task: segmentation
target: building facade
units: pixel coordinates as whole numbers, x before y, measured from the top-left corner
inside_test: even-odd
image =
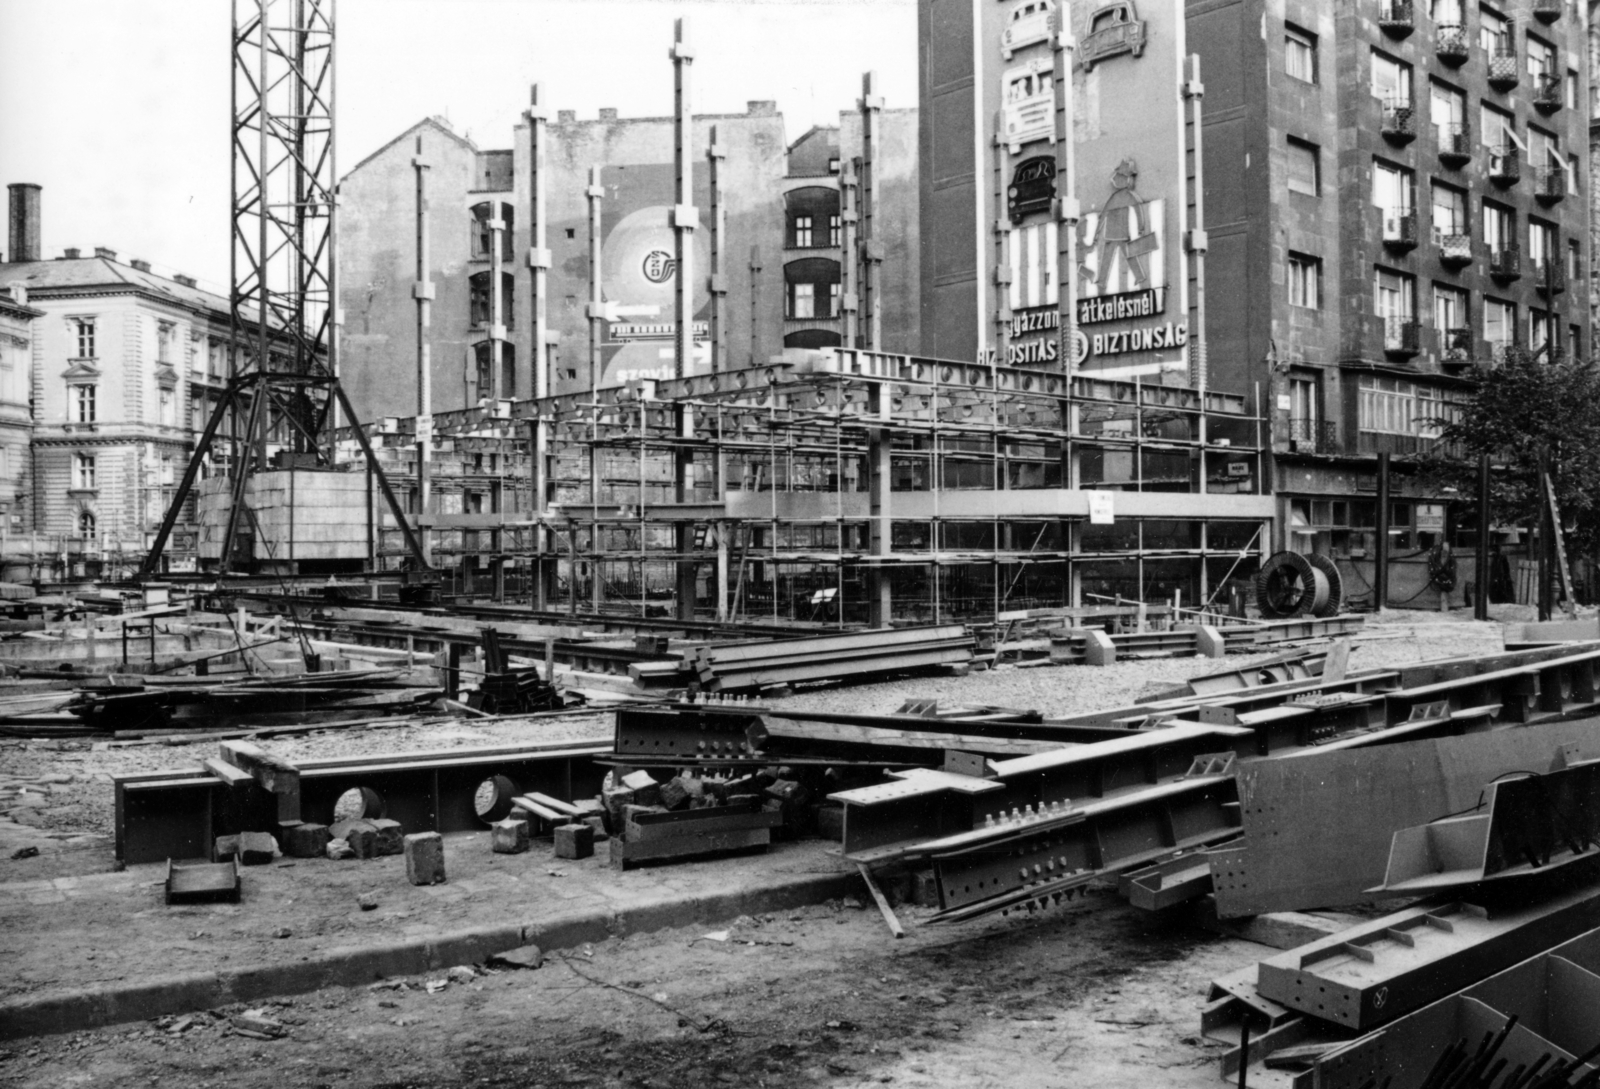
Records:
[[[1512,350],[1588,356],[1590,239],[1586,134],[1589,83],[1585,13],[1572,0],[1515,0],[1504,4],[1367,0],[1333,6],[1289,0],[1188,3],[1188,32],[1206,82],[1204,129],[1212,374],[1218,383],[1269,390],[1281,546],[1339,556],[1360,570],[1376,548],[1376,455],[1388,452],[1404,470],[1412,456],[1436,450],[1439,432],[1471,393],[1470,368],[1497,365]],[[1477,530],[1459,525],[1449,497],[1427,495],[1403,470],[1394,481],[1390,544],[1400,556],[1444,541],[1468,544]]]
[[[531,127],[519,124],[510,150],[482,150],[435,118],[410,128],[356,166],[341,182],[342,378],[359,414],[368,420],[417,412],[416,371],[416,158],[427,162],[429,276],[434,286],[429,335],[432,408],[448,412],[493,396],[517,400],[533,393],[531,181]],[[549,254],[545,303],[552,393],[570,392],[671,373],[673,313],[673,119],[623,118],[606,108],[593,120],[562,110],[544,124],[545,244]],[[813,129],[790,146],[774,104],[757,101],[745,113],[694,117],[696,231],[695,368],[707,371],[712,200],[707,149],[717,148],[717,186],[724,227],[718,288],[725,368],[765,362],[783,348],[841,343],[841,166],[862,155],[860,115],[841,114],[841,126]],[[883,110],[877,154],[886,289],[880,306],[885,344],[910,349],[916,329],[915,110]],[[616,311],[599,325],[598,374],[590,374],[591,212],[599,218],[601,300]],[[600,195],[591,209],[591,173],[598,170]],[[499,351],[498,384],[491,363]]]

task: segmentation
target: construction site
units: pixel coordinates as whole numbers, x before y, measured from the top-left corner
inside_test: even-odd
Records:
[[[1237,1086],[1243,1089],[1550,1089],[1600,1085],[1600,625],[1588,556],[1567,553],[1553,465],[1538,465],[1536,527],[1493,516],[1488,454],[1474,496],[1436,484],[1420,457],[1445,448],[1439,417],[1404,417],[1410,446],[1366,444],[1368,415],[1434,376],[1430,413],[1471,393],[1437,367],[1346,361],[1348,450],[1303,445],[1306,360],[1233,359],[1248,307],[1228,297],[1233,258],[1208,136],[1231,148],[1203,99],[1223,7],[1265,29],[1271,6],[918,0],[918,108],[891,108],[873,71],[839,121],[790,140],[770,101],[738,114],[697,114],[695,73],[720,62],[681,17],[656,63],[673,87],[669,115],[580,121],[534,81],[507,150],[485,149],[429,117],[340,175],[336,155],[334,0],[234,0],[232,21],[231,282],[226,297],[106,251],[42,256],[40,185],[14,184],[1,290],[0,455],[0,558],[0,1084],[330,1086]],[[1364,0],[1354,34],[1399,47],[1421,13]],[[1527,0],[1540,34],[1584,38],[1579,12]],[[26,397],[8,376],[27,358]]]

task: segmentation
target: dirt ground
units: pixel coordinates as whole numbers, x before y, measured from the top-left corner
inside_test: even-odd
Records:
[[[271,1087],[613,1087],[677,1089],[888,1085],[972,1089],[1078,1085],[1107,1089],[1215,1086],[1220,1048],[1198,1036],[1198,1012],[1209,979],[1266,954],[1263,947],[1199,932],[1179,917],[1153,916],[1128,907],[1107,889],[1036,916],[1010,916],[951,927],[918,925],[927,909],[906,908],[907,937],[894,942],[876,911],[851,900],[735,922],[732,926],[657,932],[550,955],[539,970],[489,971],[430,994],[425,985],[446,973],[361,989],[332,989],[257,1006],[286,1027],[282,1038],[264,1040],[235,1034],[229,1018],[243,1007],[11,1043],[0,1063],[0,1084],[23,1087],[159,1085],[176,1089]]]

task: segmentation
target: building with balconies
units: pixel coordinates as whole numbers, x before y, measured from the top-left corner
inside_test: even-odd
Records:
[[[1203,4],[1189,2],[1186,43],[1201,63],[1211,377],[1221,388],[1261,388],[1270,417],[1280,546],[1359,559],[1374,552],[1377,519],[1375,454],[1393,454],[1393,544],[1401,550],[1474,540],[1470,505],[1426,493],[1406,469],[1413,456],[1437,448],[1441,429],[1470,395],[1472,366],[1496,364],[1510,349],[1589,354],[1590,208],[1579,198],[1593,165],[1580,151],[1590,79],[1584,13],[1570,0],[1356,0],[1331,6],[1303,0],[1251,0]]]

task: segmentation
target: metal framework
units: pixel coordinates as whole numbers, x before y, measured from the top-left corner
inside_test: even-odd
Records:
[[[194,450],[181,483],[139,574],[142,579],[155,574],[169,535],[204,464],[226,428],[230,502],[219,567],[229,570],[245,519],[254,520],[246,505],[246,481],[276,454],[282,467],[332,466],[333,435],[340,413],[354,421],[354,413],[338,382],[335,279],[334,0],[235,0],[232,45],[231,339],[228,384]],[[426,567],[418,540],[359,426],[356,438],[418,565]]]

